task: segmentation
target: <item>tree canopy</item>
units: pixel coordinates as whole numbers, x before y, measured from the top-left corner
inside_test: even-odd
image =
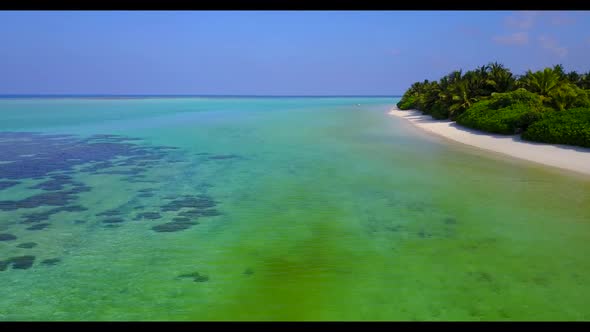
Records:
[[[509,134],[523,133],[536,122],[543,120],[542,124],[533,127],[536,134],[523,134],[523,138],[547,142],[553,137],[555,142],[573,142],[577,145],[590,146],[590,139],[585,136],[587,132],[578,128],[590,128],[590,117],[583,114],[590,113],[590,71],[586,73],[566,72],[561,64],[535,72],[528,70],[522,75],[515,75],[501,63],[492,62],[465,72],[461,69],[453,71],[436,81],[416,82],[406,91],[397,105],[400,110],[416,109],[437,119],[452,119],[462,125],[496,133]],[[563,133],[556,134],[555,130],[564,130],[571,127],[563,124],[552,126],[552,121],[564,121],[575,122],[576,131],[569,130],[571,136],[584,132],[583,137],[569,138]],[[571,114],[552,114],[558,112],[570,112],[571,109],[577,109]],[[547,130],[547,135],[543,134],[543,130]]]

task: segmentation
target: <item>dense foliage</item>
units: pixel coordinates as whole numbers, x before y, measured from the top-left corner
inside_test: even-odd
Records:
[[[517,134],[522,132],[527,139],[551,143],[580,144],[587,141],[580,126],[588,126],[586,120],[575,120],[585,112],[579,110],[590,107],[590,72],[581,75],[574,71],[566,74],[561,64],[535,72],[527,71],[524,75],[516,76],[508,69],[497,63],[492,63],[466,72],[454,71],[437,81],[415,82],[405,93],[397,105],[400,110],[416,109],[437,119],[451,119],[464,126],[501,134]],[[557,125],[558,119],[562,119],[568,125]],[[567,130],[575,124],[577,130]],[[571,112],[575,108],[576,112],[567,115],[561,114]],[[527,131],[535,129],[535,133],[527,134]]]
[[[590,108],[575,108],[564,112],[552,112],[530,126],[527,131],[522,134],[522,138],[527,140],[550,143],[574,145],[590,147]]]
[[[465,112],[457,117],[456,121],[460,124],[469,127],[500,134],[512,134],[519,133],[527,129],[530,124],[540,119],[546,108],[538,97],[534,94],[522,88],[512,92],[493,94],[489,99],[480,101],[476,103]]]

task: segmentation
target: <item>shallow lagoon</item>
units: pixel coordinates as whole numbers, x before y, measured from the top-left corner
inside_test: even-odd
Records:
[[[397,118],[386,115],[396,98],[207,98],[65,99],[0,99],[0,271],[0,320],[590,320],[590,273],[590,179],[539,166],[503,158],[426,135]]]

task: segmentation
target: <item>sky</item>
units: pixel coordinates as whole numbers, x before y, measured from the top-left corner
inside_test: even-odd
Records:
[[[230,11],[1,11],[0,19],[0,94],[161,94],[229,95],[400,95],[415,81],[436,79],[456,69],[468,70],[492,61],[503,63],[516,74],[562,63],[566,71],[590,72],[590,11]]]

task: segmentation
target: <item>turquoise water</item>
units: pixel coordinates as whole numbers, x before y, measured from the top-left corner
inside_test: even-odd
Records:
[[[386,114],[397,98],[158,98],[130,99],[0,99],[0,239],[0,320],[519,320],[590,320],[590,276],[590,179],[533,164],[502,158],[426,135],[400,119]]]

